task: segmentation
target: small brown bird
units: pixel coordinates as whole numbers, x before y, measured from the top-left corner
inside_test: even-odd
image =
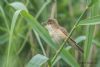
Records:
[[[61,27],[58,23],[56,19],[48,19],[47,24],[46,23],[45,27],[48,31],[51,37],[54,42],[59,43],[63,40],[68,36],[68,32],[64,29],[66,28]],[[83,51],[81,47],[77,45],[75,41],[70,37],[68,41],[71,45],[73,47],[76,49],[77,49],[81,52],[83,53]]]

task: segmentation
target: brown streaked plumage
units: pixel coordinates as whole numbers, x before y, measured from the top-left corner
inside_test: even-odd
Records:
[[[57,43],[61,42],[60,41],[65,39],[68,35],[68,34],[67,30],[59,25],[56,19],[48,19],[47,24],[45,26],[49,32],[50,35],[54,42],[55,41]],[[71,46],[75,48],[76,49],[77,49],[81,52],[83,53],[83,49],[79,46],[78,46],[74,40],[70,37],[68,41],[69,43],[70,41]]]

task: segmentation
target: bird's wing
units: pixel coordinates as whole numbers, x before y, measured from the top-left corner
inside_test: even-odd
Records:
[[[83,53],[84,52],[82,48],[78,45],[77,44],[74,40],[70,37],[68,41],[71,43],[72,47],[74,47],[74,48],[79,50],[79,51]],[[60,28],[65,35],[68,36],[68,33],[66,29],[62,27],[60,27]]]
[[[67,36],[69,35],[66,34],[68,34],[67,30],[65,28],[61,27],[60,26],[60,30]]]

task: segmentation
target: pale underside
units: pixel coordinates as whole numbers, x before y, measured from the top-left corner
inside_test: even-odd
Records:
[[[65,38],[66,36],[61,30],[56,28],[57,29],[52,29],[54,28],[50,25],[46,25],[46,29],[47,28],[50,35],[53,41],[57,43],[61,43]]]

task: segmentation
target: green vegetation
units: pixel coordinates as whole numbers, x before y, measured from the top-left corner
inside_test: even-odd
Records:
[[[0,67],[99,67],[100,65],[100,37],[100,30],[99,26],[100,22],[100,0],[14,0],[0,0]],[[60,25],[64,27],[68,30],[69,34],[68,36],[60,46],[61,47],[56,46],[59,44],[54,43],[51,38],[48,32],[45,28],[43,24],[44,23],[48,20],[51,14],[52,3],[58,4],[56,6],[55,17],[58,21]],[[77,50],[72,48],[72,46],[68,45],[66,46],[65,44],[70,37],[74,38],[78,45],[83,48],[84,52],[83,54],[80,54]]]

